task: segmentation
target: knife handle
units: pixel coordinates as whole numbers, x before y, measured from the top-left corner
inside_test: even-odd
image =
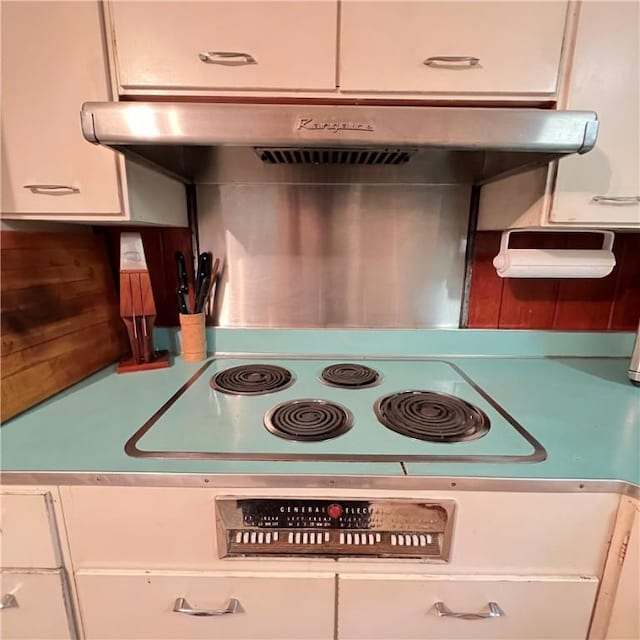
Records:
[[[153,361],[153,355],[154,355],[152,334],[155,316],[143,316],[139,318],[140,327],[139,336],[141,343],[141,353],[142,361],[147,363]]]
[[[208,252],[201,252],[198,257],[196,276],[195,304],[194,309],[196,313],[199,313],[198,308],[198,302],[201,298],[204,286],[204,281],[211,272],[211,261],[212,255]]]
[[[189,314],[189,308],[187,300],[187,292],[183,291],[180,287],[177,290],[178,304],[179,312],[184,315]]]
[[[187,271],[185,258],[183,253],[177,250],[174,255],[176,261],[179,289],[184,291],[184,293],[188,293],[188,271]]]

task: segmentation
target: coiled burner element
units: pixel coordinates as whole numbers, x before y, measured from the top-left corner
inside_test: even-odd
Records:
[[[379,421],[386,427],[403,435],[426,441],[447,443],[468,441],[479,438],[486,434],[490,427],[490,421],[487,415],[479,408],[459,398],[444,393],[427,391],[405,391],[383,397],[376,402],[374,409]]]
[[[358,364],[350,363],[338,363],[326,367],[322,372],[320,377],[323,382],[331,386],[347,388],[364,388],[376,385],[380,380],[380,374],[375,370],[369,367]]]
[[[252,364],[233,367],[220,371],[214,375],[210,381],[210,387],[225,394],[250,395],[256,395],[265,394],[281,390],[290,386],[294,381],[292,373],[285,368],[273,365],[259,364]]]
[[[340,404],[318,399],[298,399],[279,404],[273,408],[265,415],[264,424],[268,431],[284,439],[300,441],[321,441],[337,437],[350,429],[353,423],[353,417],[350,411]]]

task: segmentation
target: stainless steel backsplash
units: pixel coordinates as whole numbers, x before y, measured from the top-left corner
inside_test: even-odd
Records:
[[[469,185],[387,184],[225,183],[197,185],[200,248],[222,258],[223,268],[214,303],[214,324],[227,327],[333,327],[400,328],[457,327],[462,297],[470,191]]]

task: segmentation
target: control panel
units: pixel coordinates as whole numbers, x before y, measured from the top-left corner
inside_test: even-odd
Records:
[[[331,499],[243,498],[221,497],[216,500],[218,543],[221,557],[248,556],[299,556],[344,557],[418,558],[436,561],[447,561],[449,556],[455,506],[451,500],[435,502],[385,499]]]

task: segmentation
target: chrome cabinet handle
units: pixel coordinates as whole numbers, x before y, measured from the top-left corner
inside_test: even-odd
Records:
[[[635,204],[640,203],[640,196],[610,196],[596,195],[591,198],[592,202],[600,204],[627,205],[631,205]]]
[[[17,600],[13,594],[5,594],[0,600],[0,610],[12,608],[18,608],[19,605]]]
[[[174,612],[188,615],[206,617],[219,616],[229,614],[235,614],[245,612],[238,599],[232,598],[229,601],[226,607],[227,608],[214,610],[196,609],[192,608],[183,596],[176,599],[173,610]]]
[[[438,63],[450,64],[461,63],[467,63],[471,67],[477,66],[480,62],[479,58],[472,56],[433,56],[424,60],[422,64],[429,66],[439,65]]]
[[[57,195],[66,195],[80,192],[80,189],[77,187],[66,185],[42,184],[29,184],[22,187],[28,189],[34,194]]]
[[[451,617],[466,620],[473,620],[502,617],[506,615],[505,614],[496,602],[488,602],[488,607],[489,611],[480,613],[467,613],[453,612],[442,602],[437,602],[434,606],[438,616]]]
[[[246,65],[257,64],[257,61],[250,54],[242,52],[218,51],[205,51],[198,54],[200,60],[205,63],[212,64],[216,64],[228,66],[242,66]]]

